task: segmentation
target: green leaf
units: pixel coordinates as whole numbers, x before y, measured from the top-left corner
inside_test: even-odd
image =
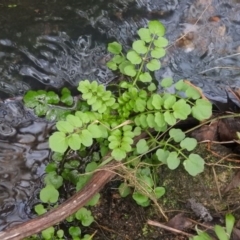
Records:
[[[91,91],[91,85],[89,80],[83,80],[85,81],[80,81],[77,90],[78,88],[78,92],[79,91],[84,94],[84,93],[88,93],[89,91],[90,89]]]
[[[149,149],[149,148],[145,139],[142,139],[138,141],[136,145],[137,149],[137,153],[139,154],[142,154],[148,151]]]
[[[54,185],[47,185],[47,186],[43,188],[40,192],[40,200],[45,203],[55,203],[57,202],[59,197],[59,192],[52,186]]]
[[[166,124],[165,118],[163,114],[159,112],[158,112],[156,113],[155,114],[155,119],[154,119],[156,124],[157,124],[158,127],[163,128],[167,125]]]
[[[124,74],[128,75],[126,76],[134,77],[137,73],[135,68],[134,65],[127,65],[124,69]]]
[[[81,137],[82,144],[87,147],[91,146],[93,143],[92,135],[87,129],[83,129],[85,130],[82,130],[80,137]]]
[[[164,103],[164,107],[165,109],[169,109],[173,106],[176,101],[176,97],[174,95],[170,95],[165,99]]]
[[[132,48],[139,54],[145,54],[147,51],[148,50],[146,46],[145,47],[145,42],[142,40],[137,40],[133,42]]]
[[[70,226],[72,227],[69,227],[68,231],[70,235],[74,238],[75,237],[80,237],[81,235],[81,229],[78,227]]]
[[[173,114],[175,118],[183,120],[187,119],[188,116],[191,112],[191,108],[186,102],[184,99],[181,99],[179,100],[172,106],[173,112],[174,110]]]
[[[156,152],[156,157],[157,155],[158,160],[165,164],[167,164],[167,159],[169,155],[170,152],[166,150],[162,149],[158,149]]]
[[[151,82],[152,80],[152,79],[151,75],[147,72],[143,73],[141,73],[139,77],[139,80],[142,82]]]
[[[127,54],[127,58],[132,64],[137,65],[135,64],[140,64],[142,61],[142,59],[137,52],[133,51],[129,51]],[[124,70],[126,71],[125,68]]]
[[[163,104],[163,100],[159,94],[153,94],[152,97],[152,104],[155,109],[160,110]]]
[[[228,213],[228,215],[227,213],[225,217],[226,227],[226,231],[229,236],[231,236],[232,231],[234,226],[235,220],[235,218],[232,214]]]
[[[74,129],[73,125],[70,123],[66,121],[58,121],[56,124],[57,129],[61,132],[66,133],[72,133]]]
[[[167,111],[163,114],[164,116],[164,118],[167,123],[171,126],[175,125],[176,123],[176,119],[172,113],[168,111]]]
[[[212,104],[207,100],[203,99],[200,99],[196,100],[195,106],[192,107],[192,116],[198,120],[201,121],[210,118],[212,114]]]
[[[116,161],[120,161],[124,159],[125,157],[126,159],[126,152],[123,150],[119,148],[115,149],[114,149],[111,154],[111,155]]]
[[[229,240],[230,238],[225,231],[225,230],[222,226],[218,225],[215,225],[214,228],[214,230],[219,240]]]
[[[167,77],[162,79],[160,84],[161,84],[162,87],[167,88],[173,85],[173,79],[171,77]]]
[[[195,99],[195,100],[200,98],[201,96],[198,90],[196,89],[191,86],[189,86],[185,92],[186,96],[189,98]]]
[[[128,185],[125,183],[121,183],[119,187],[118,188],[119,193],[121,197],[125,197],[128,196],[131,192],[130,186],[129,188]]]
[[[89,226],[94,220],[94,218],[92,216],[90,211],[83,207],[84,208],[82,208],[75,213],[75,215],[76,219],[80,220],[83,226]]]
[[[183,164],[186,170],[190,175],[195,176],[200,173],[203,172],[204,168],[204,162],[205,164],[204,160],[198,155],[196,154],[190,154],[188,159],[183,162]]]
[[[161,58],[165,56],[166,54],[166,53],[165,49],[156,47],[151,51],[151,56],[154,58]]]
[[[59,102],[59,96],[55,93],[53,91],[49,91],[48,93],[47,91],[46,98],[46,102],[49,104],[58,104]]]
[[[122,63],[125,59],[126,58],[120,55],[116,55],[112,58],[111,62],[112,61],[117,64],[118,64]]]
[[[146,106],[146,102],[145,99],[138,98],[135,100],[135,104],[134,111],[137,112],[143,112],[144,111]]]
[[[192,151],[197,146],[197,142],[196,139],[192,138],[188,138],[188,137],[184,139],[183,139],[180,144],[180,145],[183,149],[187,149],[188,151]]]
[[[87,206],[94,206],[98,204],[96,203],[98,203],[100,198],[100,194],[98,193],[94,195],[91,199],[86,205]]]
[[[121,44],[120,44],[117,42],[111,42],[113,43],[109,43],[108,46],[108,51],[111,53],[116,54],[120,54],[122,50],[122,48]]]
[[[163,47],[166,47],[168,44],[168,40],[166,38],[162,37],[158,37],[158,39],[154,40],[153,43],[156,47],[161,47],[159,48]]]
[[[156,125],[155,119],[155,115],[151,114],[148,114],[146,120],[148,124],[149,127],[152,128]]]
[[[51,149],[51,150],[56,152],[63,153],[67,150],[68,146],[67,138],[66,137],[65,133],[61,132],[54,132],[53,135],[50,136],[49,141],[49,146]]]
[[[55,189],[59,189],[63,184],[63,180],[62,176],[59,175],[55,172],[51,172],[47,174],[44,178],[44,182],[46,185],[50,185],[54,186]]]
[[[148,91],[152,92],[156,90],[157,88],[155,84],[153,83],[152,83],[148,86],[147,90],[148,88]]]
[[[160,69],[161,65],[159,60],[155,59],[151,59],[149,63],[146,64],[147,69],[151,71],[155,71]]]
[[[116,63],[111,60],[107,62],[106,65],[108,68],[114,71],[118,69],[118,67]]]
[[[165,188],[163,187],[156,187],[154,190],[154,192],[156,196],[157,199],[161,198],[165,193]]]
[[[95,124],[92,124],[87,127],[88,130],[91,134],[93,138],[98,138],[102,137],[103,133],[102,132],[102,128]]]
[[[138,192],[134,192],[132,196],[135,201],[139,204],[144,203],[148,201],[148,197]]]
[[[72,135],[68,136],[67,141],[68,144],[71,149],[75,151],[80,149],[81,147],[82,142],[81,138],[79,134],[73,133],[75,134],[70,134]]]
[[[151,33],[158,36],[162,37],[165,33],[165,29],[164,25],[160,22],[156,20],[152,20],[154,21],[150,21],[148,24],[149,29],[150,33]]]
[[[76,116],[69,114],[66,119],[67,123],[71,123],[69,124],[75,127],[75,128],[79,128],[82,127],[83,124],[80,118]]]
[[[180,129],[177,129],[174,128],[170,129],[169,133],[170,137],[171,137],[173,138],[176,143],[177,141],[177,143],[182,141],[185,137],[185,133]]]
[[[85,169],[86,174],[87,173],[95,171],[98,167],[98,164],[97,163],[92,161],[93,162],[88,163]]]
[[[180,163],[180,159],[178,157],[178,153],[176,152],[170,152],[169,156],[168,154],[167,162],[168,168],[172,170],[176,169],[179,165]]]
[[[35,212],[39,215],[41,215],[47,212],[47,211],[42,204],[38,204],[34,206],[34,208]]]
[[[151,34],[149,30],[150,29],[144,28],[140,28],[138,31],[138,35],[140,36],[141,40],[145,41],[147,43],[151,42],[152,39]]]
[[[56,234],[58,238],[62,239],[64,236],[64,231],[61,229],[59,229]]]
[[[50,227],[46,229],[41,232],[42,237],[46,240],[50,240],[54,239],[54,234],[55,230],[54,227]]]
[[[183,80],[179,80],[175,85],[175,89],[181,91],[186,91],[188,89],[189,85],[184,82]]]

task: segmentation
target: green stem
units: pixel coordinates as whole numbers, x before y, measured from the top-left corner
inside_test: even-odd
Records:
[[[166,146],[168,146],[174,149],[177,153],[181,155],[186,159],[188,158],[186,155],[182,153],[182,151],[171,144],[167,143]]]
[[[142,59],[142,62],[137,74],[134,80],[133,85],[134,86],[139,78],[140,75],[145,62],[145,60],[147,57],[151,48],[152,44],[155,39],[155,35],[156,36],[155,34],[152,38],[152,39],[148,47],[147,51],[145,55]]]

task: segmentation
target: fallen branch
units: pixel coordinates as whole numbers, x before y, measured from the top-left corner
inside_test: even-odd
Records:
[[[0,232],[0,240],[20,240],[27,237],[42,231],[43,230],[58,223],[62,221],[74,213],[82,207],[97,193],[115,176],[115,172],[106,170],[116,165],[116,163],[110,163],[112,164],[105,165],[103,169],[95,172],[90,180],[82,190],[78,192],[62,204],[55,208],[45,214],[33,219],[26,222],[10,228],[4,231]]]

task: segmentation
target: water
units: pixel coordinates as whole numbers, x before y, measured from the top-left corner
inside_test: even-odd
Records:
[[[32,217],[31,207],[36,203],[36,199],[41,183],[41,178],[44,171],[44,167],[50,157],[47,141],[52,125],[36,118],[15,98],[22,95],[29,89],[57,89],[66,86],[74,88],[81,79],[95,79],[102,83],[106,84],[114,79],[115,75],[106,68],[105,64],[109,57],[106,51],[106,43],[116,40],[128,47],[136,36],[137,29],[146,25],[149,19],[160,19],[167,27],[166,35],[170,43],[167,55],[162,61],[162,69],[155,74],[158,80],[165,76],[172,76],[174,80],[187,79],[202,88],[204,92],[210,99],[224,102],[227,98],[226,87],[239,87],[240,51],[240,0],[168,0],[164,1],[150,0],[99,1],[67,0],[50,1],[46,0],[28,0],[14,1],[15,7],[8,7],[13,2],[5,0],[0,3],[0,150],[0,172],[0,229],[26,220]]]

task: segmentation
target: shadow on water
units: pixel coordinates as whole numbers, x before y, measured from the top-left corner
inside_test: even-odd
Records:
[[[3,101],[0,105],[0,173],[0,229],[15,223],[24,221],[32,217],[30,209],[34,203],[36,195],[41,184],[41,177],[50,154],[47,143],[47,138],[51,127],[48,122],[40,121],[25,109],[20,102],[4,102],[5,99],[22,95],[29,89],[41,89],[50,88],[57,89],[63,86],[75,87],[81,79],[94,79],[106,84],[116,76],[104,66],[109,57],[106,51],[106,43],[117,40],[127,47],[136,36],[137,29],[147,24],[149,19],[159,19],[167,26],[167,34],[170,44],[167,55],[162,62],[162,69],[156,73],[156,77],[159,81],[163,76],[171,76],[176,80],[184,78],[188,79],[203,89],[204,93],[211,99],[226,102],[226,86],[239,87],[240,83],[240,17],[239,13],[240,3],[236,0],[197,0],[193,1],[183,0],[170,0],[166,1],[152,0],[145,0],[99,1],[67,0],[50,1],[46,0],[27,0],[9,1],[5,0],[0,2],[0,97]],[[176,40],[185,34],[181,40]]]

